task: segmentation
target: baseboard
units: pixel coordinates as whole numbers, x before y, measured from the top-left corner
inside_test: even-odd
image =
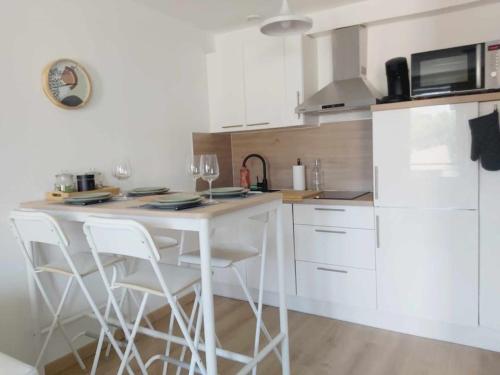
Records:
[[[55,360],[45,365],[45,375],[57,375],[64,371],[77,365],[77,364],[72,353],[68,353],[62,357]],[[148,318],[153,324],[158,321],[164,318],[170,314],[170,305],[165,305],[149,313]],[[97,346],[97,342],[95,341],[85,345],[78,349],[79,354],[83,360],[94,356]],[[194,300],[194,293],[191,293],[181,297],[180,302],[183,305],[191,304]],[[123,338],[123,332],[117,332],[116,336],[119,340]]]

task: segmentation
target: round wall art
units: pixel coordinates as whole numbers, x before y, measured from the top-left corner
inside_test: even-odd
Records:
[[[45,69],[43,73],[43,89],[48,98],[56,105],[62,108],[69,109],[76,109],[85,105],[88,101],[91,95],[92,90],[91,83],[89,76],[85,69],[78,63],[69,59],[61,59],[49,64]]]

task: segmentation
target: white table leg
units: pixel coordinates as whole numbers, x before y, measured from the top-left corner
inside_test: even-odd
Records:
[[[214,306],[212,284],[211,259],[210,236],[210,226],[208,220],[202,220],[199,234],[201,278],[202,280],[202,303],[204,323],[204,327],[206,354],[206,366],[208,375],[217,375],[217,363],[216,350]]]
[[[283,220],[282,205],[276,209],[276,224],[277,246],[278,279],[279,289],[279,304],[280,326],[280,332],[284,334],[285,336],[281,344],[282,364],[282,375],[290,375],[289,348],[288,323],[286,299],[284,267],[285,259],[284,255]]]

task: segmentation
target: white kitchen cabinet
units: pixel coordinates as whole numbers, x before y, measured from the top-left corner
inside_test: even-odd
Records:
[[[373,116],[374,188],[375,206],[398,207],[461,208],[478,209],[478,165],[470,159],[471,138],[468,120],[478,116],[478,103],[453,104],[384,111],[374,111]]]
[[[415,317],[470,326],[478,326],[478,213],[474,210],[376,208],[378,227],[378,247],[376,251],[378,308],[384,311]]]
[[[331,302],[359,307],[372,308],[376,308],[376,280],[375,271],[344,267],[327,265],[316,263],[296,261],[297,273],[297,296],[310,299],[327,302]]]
[[[285,106],[283,126],[318,125],[318,116],[297,114],[294,109],[306,99],[318,91],[317,51],[316,42],[313,38],[306,36],[292,36],[284,38],[285,67]]]
[[[208,54],[207,59],[208,90],[210,114],[211,132],[220,132],[242,130],[246,124],[245,109],[243,47],[241,41],[241,37],[237,34],[228,34],[220,37],[217,47],[217,52]]]
[[[318,205],[302,204],[298,204],[294,206],[294,223],[306,225],[329,226],[349,228],[375,229],[374,211],[372,206],[358,206],[336,205],[322,204]]]
[[[244,42],[244,74],[246,109],[246,127],[253,129],[275,127],[283,124],[285,104],[284,40],[281,38],[272,38],[262,35],[250,39]]]
[[[490,328],[500,330],[500,193],[500,171],[487,171],[482,168],[480,170],[480,208],[479,212],[480,218],[480,325]],[[491,113],[496,105],[500,108],[500,102],[486,102],[480,104],[480,114],[483,115]]]
[[[375,269],[375,234],[374,230],[359,229],[351,229],[335,227],[328,227],[304,225],[295,225],[295,252],[296,260],[343,266],[348,266],[367,269]]]
[[[262,243],[262,235],[263,223],[259,221],[248,219],[221,230],[216,233],[214,239],[215,241],[234,242],[239,242],[253,245],[260,250]],[[287,294],[292,295],[296,295],[295,280],[294,245],[293,240],[293,209],[291,204],[283,204],[283,225],[285,256],[285,281]],[[268,247],[266,261],[266,272],[264,286],[264,290],[270,292],[278,292],[278,286],[275,216],[271,216],[270,220],[268,242]],[[257,288],[259,284],[260,268],[260,256],[246,261],[239,262],[238,267],[246,281],[247,286],[253,288]],[[217,270],[214,274],[214,282],[220,284],[239,286],[233,271],[229,269],[224,270]]]
[[[285,265],[284,263],[286,293],[289,295],[296,295],[296,279],[295,275],[293,221],[293,208],[292,204],[283,204],[283,225],[285,257]],[[271,217],[271,222],[269,226],[268,252],[266,260],[266,273],[264,283],[264,290],[270,292],[278,292],[278,283],[276,241],[276,229],[274,217]],[[256,259],[250,260],[246,263],[247,281],[248,286],[252,288],[258,288],[260,271],[260,259]],[[254,236],[258,233],[256,224],[252,224],[244,229],[247,236]]]
[[[255,130],[287,126],[310,125],[318,124],[318,116],[298,116],[295,112],[295,106],[317,90],[317,80],[316,47],[315,40],[309,37],[297,36],[282,38],[263,36],[257,29],[248,29],[216,36],[215,41],[215,52],[207,54],[207,66],[211,132],[221,132]]]

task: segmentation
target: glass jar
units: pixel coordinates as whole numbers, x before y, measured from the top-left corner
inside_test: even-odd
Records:
[[[321,167],[321,163],[320,159],[316,159],[313,166],[312,171],[312,187],[314,191],[321,191],[321,184],[322,176]]]
[[[56,175],[55,188],[56,191],[63,192],[73,192],[75,191],[75,187],[74,178],[73,174],[64,172]]]

